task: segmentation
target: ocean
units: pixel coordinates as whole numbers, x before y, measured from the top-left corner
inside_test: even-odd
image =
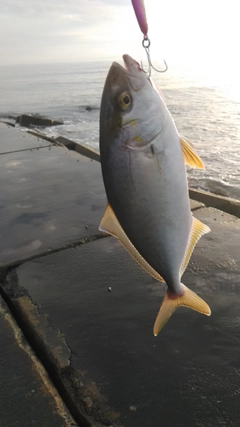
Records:
[[[192,142],[205,164],[205,171],[187,168],[189,186],[240,200],[240,92],[230,77],[222,81],[206,74],[204,78],[177,67],[170,68],[165,74],[152,73],[153,80],[163,93],[168,107],[174,119],[180,135],[184,136]],[[104,83],[111,62],[82,63],[6,66],[0,67],[0,119],[25,113],[43,115],[53,119],[59,119],[63,121],[64,125],[43,129],[48,136],[64,136],[77,142],[85,144],[97,150],[99,145],[99,117],[101,96]]]

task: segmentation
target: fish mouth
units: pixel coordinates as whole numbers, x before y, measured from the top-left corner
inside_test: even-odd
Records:
[[[139,63],[135,60],[129,55],[128,54],[124,54],[122,57],[124,62],[124,67],[117,62],[114,61],[112,65],[113,67],[117,67],[121,69],[125,72],[127,71],[131,73],[132,75],[132,71],[143,71]]]
[[[134,68],[134,70],[143,71],[139,63],[135,60],[129,55],[128,54],[124,54],[122,57],[124,62],[125,69],[129,71],[130,73]]]
[[[117,62],[113,62],[108,75],[108,83],[114,87],[118,86],[127,87],[131,88],[134,92],[139,92],[146,83],[146,77],[141,68],[138,62],[133,59],[129,54],[123,54],[124,67]]]
[[[123,57],[124,64],[127,71],[139,79],[147,81],[152,87],[153,85],[153,84],[147,72],[145,72],[138,62],[131,57],[130,55],[126,54],[124,54]]]

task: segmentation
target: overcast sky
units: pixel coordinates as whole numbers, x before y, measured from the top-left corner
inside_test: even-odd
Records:
[[[128,53],[139,60],[144,54],[141,44],[142,36],[132,8],[131,0],[4,0],[0,0],[0,61],[2,65],[9,64],[86,61],[112,59],[118,60],[123,53]],[[239,66],[240,36],[239,11],[239,0],[145,0],[145,4],[149,27],[149,36],[152,42],[151,49],[152,56],[160,61],[163,56],[169,61],[197,62],[202,63],[205,67],[210,66],[214,63],[218,66],[230,60],[232,68]]]

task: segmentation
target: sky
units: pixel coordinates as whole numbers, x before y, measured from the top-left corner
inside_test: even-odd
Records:
[[[0,65],[39,63],[73,62],[103,60],[119,60],[124,52],[138,60],[145,55],[141,44],[142,36],[130,0],[0,0]],[[238,76],[240,72],[239,46],[240,38],[239,11],[239,0],[144,0],[149,28],[149,37],[151,41],[151,54],[154,61],[160,62],[163,57],[170,63],[179,63],[206,68],[214,68],[221,73],[230,69]]]

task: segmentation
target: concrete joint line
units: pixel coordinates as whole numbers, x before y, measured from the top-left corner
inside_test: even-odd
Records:
[[[110,237],[110,235],[102,233],[101,234],[99,233],[98,235],[94,235],[89,237],[82,238],[75,242],[69,243],[67,243],[62,246],[61,247],[45,251],[35,255],[25,258],[26,259],[17,260],[3,267],[0,267],[0,280],[3,275],[7,275],[3,272],[6,271],[10,272],[13,268],[17,268],[18,267],[24,263],[43,257],[56,253],[72,248],[75,248],[80,246],[84,244],[90,243],[99,239]]]

